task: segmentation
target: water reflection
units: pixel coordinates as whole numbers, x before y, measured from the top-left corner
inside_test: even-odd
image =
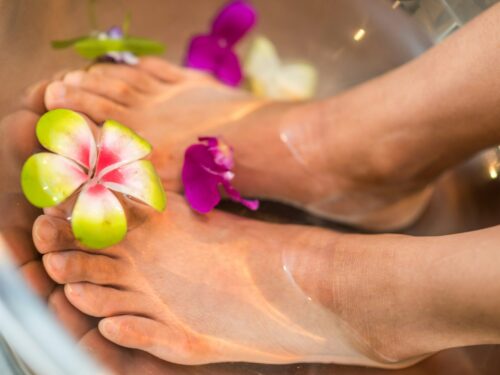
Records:
[[[256,6],[263,15],[259,31],[273,39],[285,57],[299,57],[315,62],[322,76],[319,96],[331,95],[401,64],[425,50],[430,45],[403,14],[392,10],[386,1],[347,1],[255,0]],[[31,225],[38,212],[25,203],[18,189],[19,169],[22,161],[37,148],[31,131],[37,118],[30,113],[18,113],[3,120],[0,127],[0,174],[0,229],[18,268],[35,293],[49,304],[50,308],[85,349],[110,368],[120,374],[292,374],[296,375],[329,374],[380,374],[388,372],[383,370],[331,365],[303,365],[273,366],[230,364],[190,367],[169,364],[140,351],[120,348],[102,338],[96,328],[97,321],[82,314],[70,305],[60,288],[49,279],[31,242]],[[49,2],[0,0],[0,42],[2,50],[10,52],[1,54],[0,78],[4,87],[0,92],[0,114],[10,113],[17,104],[17,98],[28,85],[61,69],[82,66],[82,62],[70,52],[53,52],[48,47],[48,40],[85,33],[87,29],[84,2],[55,1]],[[499,180],[488,178],[484,171],[489,159],[487,153],[443,176],[438,185],[431,205],[420,221],[406,232],[418,235],[436,235],[473,229],[498,223],[500,208]],[[208,15],[225,0],[195,1],[123,1],[134,15],[134,31],[142,35],[149,35],[167,43],[170,49],[167,57],[180,62],[189,34],[204,29]],[[494,374],[500,367],[500,348],[491,346],[447,351],[436,355],[409,369],[390,372],[394,374]],[[281,205],[266,203],[256,217],[264,220],[294,222],[348,230]],[[115,2],[103,1],[101,23],[110,24],[121,18],[122,12]],[[227,203],[225,209],[239,212],[240,208]],[[43,314],[34,309],[31,316],[40,318]],[[55,351],[62,355],[64,348],[60,345]],[[1,284],[4,288],[12,286],[5,281]],[[48,323],[40,321],[38,325],[47,327]],[[20,355],[34,355],[33,350]]]

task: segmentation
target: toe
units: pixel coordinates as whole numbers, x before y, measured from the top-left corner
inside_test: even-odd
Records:
[[[46,299],[53,290],[55,286],[54,282],[51,280],[45,271],[41,262],[39,261],[31,261],[21,267],[20,270],[21,274],[37,295],[44,299]]]
[[[48,85],[45,95],[45,102],[47,109],[66,108],[85,113],[93,120],[98,123],[102,122],[108,119],[114,119],[123,122],[127,119],[127,111],[125,107],[106,98],[89,92],[77,87],[58,81]]]
[[[64,78],[64,83],[81,88],[93,94],[104,97],[124,106],[133,106],[141,103],[145,96],[139,92],[130,85],[119,79],[102,75],[94,72],[75,71],[67,74]]]
[[[36,247],[40,253],[45,254],[50,252],[71,249],[76,249],[80,248],[71,231],[70,223],[63,219],[47,215],[42,215],[37,218],[33,226],[33,239]]]
[[[76,339],[80,339],[82,337],[93,328],[95,327],[95,319],[87,316],[83,314],[70,304],[65,295],[63,287],[59,286],[53,290],[48,299],[48,305],[50,309],[64,326]]]
[[[125,315],[106,318],[100,321],[98,328],[102,335],[110,341],[120,346],[142,350],[164,360],[180,364],[191,365],[207,363],[209,358],[215,359],[215,352],[209,342],[200,335],[193,332],[188,332],[178,325],[170,326],[151,319],[137,316]]]
[[[149,94],[154,94],[162,91],[165,87],[163,83],[146,72],[136,68],[124,65],[110,64],[96,64],[89,69],[89,72],[101,76],[109,77],[120,80],[142,93]]]
[[[144,57],[139,60],[138,68],[148,73],[154,77],[158,79],[167,83],[176,83],[188,77],[187,70],[165,60],[160,58],[154,57]]]
[[[111,287],[102,286],[83,282],[83,283],[65,284],[65,293],[71,304],[84,313],[91,316],[98,317],[108,317],[118,315],[130,314],[137,315],[147,315],[147,311],[151,304],[144,294],[126,290],[121,290]]]
[[[88,282],[96,284],[120,286],[126,274],[120,265],[120,261],[109,257],[105,255],[89,254],[82,251],[63,251],[61,252],[55,252],[44,255],[43,260],[45,268],[52,279],[60,284],[83,282]]]

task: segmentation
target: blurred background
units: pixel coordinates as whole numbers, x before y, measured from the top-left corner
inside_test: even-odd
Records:
[[[303,59],[312,62],[319,71],[318,97],[332,95],[401,65],[437,44],[497,0],[252,0],[260,15],[258,26],[253,33],[265,35],[272,40],[285,60]],[[85,67],[89,64],[71,50],[52,50],[49,41],[85,35],[90,31],[88,3],[82,0],[0,0],[0,118],[20,107],[20,96],[34,83],[62,71]],[[61,332],[42,303],[27,293],[7,256],[9,248],[0,242],[0,333],[6,337],[0,340],[0,374],[91,374],[104,373]],[[416,235],[437,235],[471,230],[500,223],[500,185],[498,181],[499,149],[484,152],[443,176],[439,182],[430,206],[421,219],[405,232]],[[194,367],[187,367],[155,363],[151,365],[147,357],[137,364],[137,355],[129,351],[117,359],[110,348],[107,365],[114,369],[118,360],[127,368],[129,360],[137,365],[127,373],[162,374],[350,374],[500,374],[500,346],[486,346],[452,350],[440,353],[409,369],[393,371],[331,365],[262,366],[237,364]],[[132,14],[131,34],[155,39],[167,44],[166,59],[182,64],[189,37],[207,29],[211,19],[224,0],[97,0],[96,5],[98,25],[101,30],[120,24],[128,11]],[[261,211],[253,216],[265,220],[309,224],[348,230],[286,206],[265,202]],[[225,209],[239,212],[237,207],[226,204]],[[246,46],[243,42],[239,47],[243,54]],[[96,343],[96,351],[105,350]]]

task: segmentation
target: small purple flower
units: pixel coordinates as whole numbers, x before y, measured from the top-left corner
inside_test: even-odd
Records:
[[[184,163],[182,171],[182,177],[186,198],[191,207],[195,210],[201,213],[208,213],[220,202],[221,198],[219,187],[222,186],[230,199],[240,203],[252,210],[257,210],[259,206],[259,200],[250,200],[244,199],[236,189],[232,186],[231,182],[234,177],[232,170],[234,165],[233,152],[232,148],[216,137],[199,137],[199,143],[189,146],[185,153]]]
[[[131,65],[136,65],[139,61],[136,55],[131,52],[127,51],[109,51],[96,59],[100,62],[106,62],[123,63]],[[98,39],[103,40],[111,39],[118,40],[124,39],[125,36],[121,27],[117,26],[113,26],[106,32],[100,32],[97,36]]]
[[[211,72],[220,80],[230,86],[237,86],[241,81],[243,77],[242,69],[238,57],[234,51],[235,44],[255,25],[257,17],[255,9],[247,2],[243,0],[234,0],[224,7],[215,18],[212,24],[210,33],[206,34],[197,35],[192,38],[189,46],[186,61],[186,66]]]

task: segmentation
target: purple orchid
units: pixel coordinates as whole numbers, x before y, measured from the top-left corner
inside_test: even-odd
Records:
[[[232,186],[231,182],[234,177],[232,170],[234,165],[233,152],[232,148],[216,137],[198,137],[200,143],[194,144],[186,149],[182,174],[182,178],[184,186],[186,199],[193,209],[201,213],[207,213],[213,209],[221,200],[221,194],[218,186],[222,186],[230,199],[240,203],[252,210],[257,210],[259,206],[259,200],[250,200],[244,199],[236,189]]]
[[[234,51],[235,44],[255,25],[257,17],[255,9],[247,2],[243,0],[235,0],[224,7],[218,14],[213,21],[210,33],[206,34],[197,35],[192,38],[189,46],[186,61],[186,66],[211,72],[221,81],[231,86],[237,86],[241,81],[243,77],[241,65],[238,57]]]

